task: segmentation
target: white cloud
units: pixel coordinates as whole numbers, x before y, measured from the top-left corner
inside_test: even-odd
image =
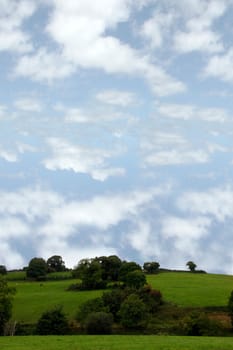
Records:
[[[5,265],[7,268],[8,269],[17,269],[21,267],[25,266],[25,262],[23,257],[19,252],[12,248],[9,244],[5,242],[1,242],[0,248],[1,264]]]
[[[207,191],[203,191],[197,192],[191,191],[184,194],[179,198],[177,202],[177,206],[182,210],[186,212],[190,212],[196,214],[207,215],[205,216],[211,215],[217,220],[221,222],[225,221],[228,218],[233,218],[233,191],[231,187],[227,187],[223,188],[212,188]]]
[[[192,16],[187,20],[186,25],[186,31],[179,30],[175,33],[174,40],[174,46],[177,51],[181,53],[186,53],[194,51],[201,51],[210,53],[219,52],[223,50],[223,45],[221,41],[221,36],[211,28],[214,23],[214,21],[223,16],[228,7],[228,2],[224,1],[218,2],[220,1],[211,0],[213,1],[205,1],[199,2],[201,6],[193,12]]]
[[[225,109],[219,108],[201,108],[194,105],[184,104],[160,104],[157,108],[158,112],[164,116],[176,119],[191,120],[201,120],[209,122],[224,122],[229,119],[229,116]]]
[[[48,143],[51,148],[52,156],[43,161],[45,167],[50,170],[71,170],[78,173],[83,173],[90,174],[93,179],[100,181],[104,181],[110,176],[120,176],[124,175],[125,171],[123,168],[114,168],[106,164],[106,160],[107,160],[114,156],[114,152],[106,149],[93,149],[81,146],[71,144],[61,139],[55,138],[48,139]]]
[[[208,63],[203,72],[204,77],[211,77],[218,78],[223,81],[228,82],[233,82],[233,50],[232,47],[229,51],[221,55],[216,55],[210,58]]]
[[[19,61],[15,69],[16,76],[25,76],[40,81],[46,80],[50,81],[54,79],[67,77],[80,67],[84,69],[100,69],[109,74],[128,74],[134,76],[145,78],[149,83],[155,93],[162,96],[185,91],[185,85],[181,82],[169,76],[162,68],[151,63],[150,59],[116,37],[105,34],[108,29],[114,30],[121,22],[128,21],[132,9],[135,4],[130,0],[103,0],[95,6],[91,0],[80,0],[77,2],[68,2],[64,0],[53,1],[54,6],[46,29],[51,38],[55,41],[59,48],[60,54],[50,52],[46,49],[42,48],[37,52],[32,55],[24,55]]]
[[[71,267],[80,259],[84,257],[92,257],[98,254],[103,255],[116,254],[118,245],[112,235],[111,231],[124,221],[138,220],[140,213],[144,211],[146,206],[157,197],[164,194],[164,189],[160,188],[109,195],[102,195],[93,197],[88,200],[70,200],[65,198],[53,191],[43,190],[39,188],[23,188],[17,192],[0,191],[0,196],[1,200],[0,207],[0,221],[1,225],[0,236],[2,240],[1,247],[8,245],[9,257],[11,257],[14,251],[13,247],[16,239],[20,239],[25,244],[30,245],[31,254],[41,255],[44,257],[48,257],[56,253],[62,255]],[[8,265],[19,268],[23,262],[18,252],[14,259],[8,261],[5,251],[4,255]],[[85,233],[81,230],[92,227],[91,231]],[[74,237],[78,237],[77,244],[73,242]],[[14,265],[18,262],[18,266]]]
[[[0,146],[0,158],[1,158],[8,162],[16,162],[18,161],[18,157],[16,153],[5,149]]]
[[[37,81],[46,81],[50,82],[56,79],[66,78],[68,76],[73,73],[74,69],[73,65],[68,62],[64,59],[60,53],[50,52],[47,49],[43,48],[34,53],[30,55],[25,55],[20,58],[14,70],[14,75],[16,76],[29,77]]]
[[[0,3],[0,51],[15,51],[19,53],[31,51],[33,47],[30,36],[25,32],[21,28],[24,21],[28,18],[32,16],[36,9],[36,4],[34,1],[22,0],[1,0]]]
[[[17,109],[28,112],[39,112],[42,110],[42,106],[40,102],[37,100],[33,98],[27,97],[23,98],[21,98],[15,101],[15,103],[14,103]]]
[[[141,29],[140,34],[144,37],[150,42],[150,46],[153,48],[157,48],[162,46],[168,34],[170,34],[171,27],[175,20],[175,14],[172,12],[167,13],[158,11],[154,13],[152,17],[144,22]]]
[[[125,91],[115,90],[108,90],[100,92],[96,95],[96,99],[101,102],[112,105],[117,105],[122,107],[126,107],[130,105],[135,104],[136,100],[136,96],[133,93]]]
[[[176,165],[186,164],[201,163],[205,163],[209,161],[209,154],[203,150],[184,150],[174,149],[172,150],[156,151],[146,156],[145,161],[147,165],[154,166]]]
[[[211,220],[205,217],[187,218],[172,217],[166,216],[162,222],[162,234],[164,238],[170,239],[174,239],[174,245],[177,250],[183,252],[186,256],[187,254],[192,255],[196,254],[199,242],[203,238],[209,234],[209,228],[211,224]]]

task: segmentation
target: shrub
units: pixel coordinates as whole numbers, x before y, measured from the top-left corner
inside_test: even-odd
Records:
[[[121,305],[119,312],[120,320],[121,323],[125,328],[134,329],[144,328],[146,326],[148,319],[148,315],[147,308],[143,301],[139,298],[137,294],[130,294]]]
[[[38,321],[36,328],[36,334],[43,335],[62,335],[67,334],[69,329],[68,322],[68,321],[63,311],[61,306],[58,306],[51,310],[44,312]]]
[[[204,313],[193,312],[183,320],[182,327],[183,332],[185,335],[194,336],[209,336],[220,335],[221,333],[221,327],[216,321],[210,320],[206,314]]]
[[[85,328],[88,334],[111,334],[112,332],[113,318],[112,314],[101,311],[89,314],[86,320],[85,324]]]
[[[76,316],[76,320],[82,323],[85,323],[86,319],[88,316],[90,314],[98,312],[107,312],[108,310],[108,309],[104,304],[104,303],[101,297],[93,299],[88,300],[82,304],[80,306]]]

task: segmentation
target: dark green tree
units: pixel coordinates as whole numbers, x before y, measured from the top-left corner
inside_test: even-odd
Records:
[[[61,306],[58,306],[51,310],[44,312],[38,321],[36,328],[36,333],[40,335],[62,335],[67,334],[69,330],[69,326],[67,318],[63,311]]]
[[[47,261],[48,272],[61,272],[66,270],[65,264],[61,256],[57,255],[52,255]]]
[[[106,287],[106,281],[103,280],[102,275],[102,271],[100,262],[95,259],[84,259],[79,262],[77,267],[75,268],[74,273],[75,277],[76,277],[82,280],[82,284],[81,285],[82,289],[90,290],[95,289],[102,289]]]
[[[129,272],[136,271],[134,270],[142,271],[142,269],[140,265],[135,262],[128,262],[124,261],[121,266],[119,273],[119,280],[125,282],[126,279]]]
[[[39,258],[35,257],[30,260],[26,273],[27,277],[30,278],[38,280],[42,280],[46,278],[47,270],[47,265],[46,261],[42,258]]]
[[[5,278],[1,276],[0,277],[0,335],[4,335],[4,330],[7,323],[10,319],[12,314],[12,307],[13,297],[16,291],[15,288],[9,287],[7,282]]]
[[[6,265],[0,265],[0,275],[6,275],[7,274],[7,270],[5,266]]]
[[[143,264],[143,268],[146,273],[153,274],[158,272],[159,270],[160,264],[157,262],[154,261],[150,262],[146,262]]]
[[[138,289],[143,287],[146,283],[146,278],[144,273],[140,270],[133,270],[135,271],[130,271],[124,278],[124,282],[127,287],[132,288]]]
[[[187,265],[189,269],[191,272],[194,272],[197,266],[193,261],[189,261],[186,263],[186,267]]]
[[[137,294],[130,294],[121,305],[120,312],[119,310],[120,321],[122,325],[126,328],[131,329],[140,329],[145,327],[147,323],[148,319],[148,312],[147,308],[145,304],[139,297]]]
[[[116,255],[112,255],[110,256],[103,256],[95,258],[95,260],[96,260],[100,263],[102,271],[102,276],[103,280],[110,281],[118,281],[120,268],[121,268],[122,263],[121,259],[117,256]]]

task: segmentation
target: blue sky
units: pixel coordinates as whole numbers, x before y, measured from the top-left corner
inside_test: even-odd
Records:
[[[12,268],[25,266],[32,257],[41,256],[47,258],[55,254],[61,254],[67,266],[72,267],[82,258],[113,254],[141,263],[152,260],[158,261],[162,267],[184,268],[187,261],[192,260],[202,269],[212,272],[233,273],[233,181],[232,177],[233,157],[233,110],[232,106],[233,62],[233,0],[99,0],[95,2],[91,0],[0,0],[0,236],[0,263]]]

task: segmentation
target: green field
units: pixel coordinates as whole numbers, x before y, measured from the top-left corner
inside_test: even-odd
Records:
[[[161,291],[165,300],[172,302],[180,306],[191,307],[211,307],[226,306],[231,292],[233,289],[233,276],[227,275],[188,273],[190,272],[167,272],[154,275],[148,275],[147,278],[148,283],[152,285],[152,287]]]
[[[12,319],[18,322],[29,323],[36,323],[43,312],[58,305],[63,305],[65,313],[67,313],[71,319],[74,318],[80,304],[89,299],[97,297],[101,295],[102,291],[69,292],[65,290],[71,283],[75,283],[77,281],[67,280],[62,281],[52,281],[40,283],[41,282],[11,282],[10,285],[16,287],[17,292],[14,298],[13,307],[13,314]]]
[[[232,338],[200,337],[184,337],[162,336],[90,336],[87,335],[83,336],[49,336],[41,337],[37,336],[19,337],[0,337],[0,349],[3,350],[71,350],[144,350],[222,350],[233,350],[233,343]]]
[[[176,304],[180,306],[191,307],[213,307],[226,306],[231,290],[233,290],[233,276],[206,274],[179,273],[173,272],[167,272],[156,275],[148,275],[147,280],[154,288],[161,291],[165,300]],[[103,291],[67,292],[66,289],[71,283],[75,283],[75,280],[64,280],[62,281],[32,282],[21,281],[9,282],[11,286],[15,286],[17,290],[14,301],[13,308],[13,320],[26,323],[33,323],[37,321],[43,311],[50,309],[54,306],[63,304],[65,313],[72,319],[77,311],[80,304],[87,300],[101,295]]]

